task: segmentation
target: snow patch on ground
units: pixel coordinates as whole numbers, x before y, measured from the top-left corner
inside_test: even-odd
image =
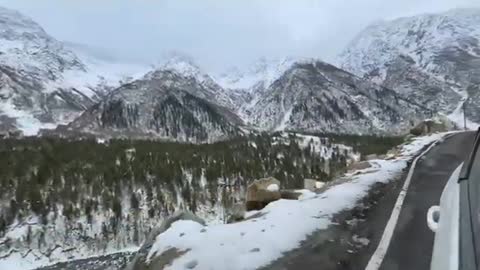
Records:
[[[418,137],[416,138],[412,141],[406,144],[401,146],[401,155],[404,157],[410,157],[415,155],[416,154],[425,146],[436,141],[439,141],[449,133],[436,133],[426,136]]]
[[[346,182],[333,186],[320,195],[309,191],[303,191],[300,200],[280,200],[272,203],[260,211],[246,213],[251,218],[243,222],[231,224],[220,224],[204,227],[192,221],[181,221],[174,223],[170,229],[158,236],[148,255],[149,260],[173,247],[186,252],[165,269],[184,269],[186,265],[193,261],[197,262],[197,269],[243,269],[254,269],[263,266],[280,257],[283,253],[298,247],[303,240],[314,231],[327,228],[332,222],[331,218],[334,214],[354,207],[358,200],[367,195],[369,190],[372,185],[379,182],[386,183],[394,179],[401,174],[403,169],[407,166],[407,162],[425,146],[442,138],[446,134],[436,134],[418,138],[408,144],[401,147],[401,156],[391,160],[376,160],[371,168],[362,170],[360,175],[346,175]],[[291,220],[302,220],[293,226]],[[254,213],[258,217],[252,219]]]

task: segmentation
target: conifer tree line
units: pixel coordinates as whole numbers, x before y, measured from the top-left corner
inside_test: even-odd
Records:
[[[328,162],[318,151],[312,140],[301,145],[295,135],[282,136],[278,134],[261,134],[245,137],[239,137],[227,141],[201,145],[143,140],[111,140],[104,144],[93,139],[25,138],[20,140],[8,139],[0,140],[0,198],[4,206],[0,212],[0,237],[15,220],[21,220],[32,213],[39,217],[41,221],[47,224],[52,215],[62,215],[68,220],[74,220],[81,216],[86,216],[90,224],[96,211],[109,211],[113,213],[113,217],[104,229],[114,233],[116,227],[127,219],[134,220],[134,216],[144,207],[150,218],[163,217],[171,213],[180,202],[186,208],[195,212],[201,204],[215,204],[221,201],[220,197],[231,196],[224,191],[234,192],[235,187],[245,187],[255,179],[272,176],[280,180],[283,188],[301,188],[306,177],[326,181],[345,170],[347,163],[347,151],[331,144],[332,139],[322,138],[321,144],[331,148],[333,152]],[[128,205],[122,201],[127,195]],[[221,186],[233,187],[227,189]]]
[[[372,154],[386,154],[389,150],[398,145],[402,144],[405,140],[405,136],[387,136],[365,135],[341,134],[326,133],[322,133],[302,132],[303,134],[307,134],[324,138],[329,138],[331,143],[342,144],[347,145],[353,148],[354,152],[360,153],[364,156]]]

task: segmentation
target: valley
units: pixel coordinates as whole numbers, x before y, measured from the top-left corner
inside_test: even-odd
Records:
[[[167,53],[148,64],[121,60],[88,46],[56,39],[38,23],[20,12],[0,7],[0,269],[78,269],[143,270],[154,264],[159,269],[227,269],[256,269],[260,267],[283,267],[282,256],[306,255],[301,248],[312,241],[307,235],[333,231],[337,217],[364,210],[359,204],[376,205],[376,189],[394,190],[413,160],[425,149],[441,143],[460,130],[478,128],[480,121],[480,9],[461,9],[376,22],[361,31],[330,64],[317,57],[263,57],[246,67],[238,68],[236,63],[219,71],[210,69],[186,53]],[[256,209],[246,209],[252,198],[263,192],[276,198],[254,201]],[[191,214],[206,224],[191,219],[167,222],[178,213]],[[214,258],[206,251],[224,255],[223,259]],[[346,227],[351,226],[352,220],[340,220]],[[364,236],[354,248],[365,246]],[[262,187],[261,180],[271,184]]]

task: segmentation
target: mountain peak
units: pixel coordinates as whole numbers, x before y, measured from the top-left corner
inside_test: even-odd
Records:
[[[392,89],[421,103],[437,112],[449,115],[461,108],[466,99],[472,109],[480,104],[480,93],[478,89],[480,73],[480,9],[456,9],[436,14],[425,14],[376,23],[368,27],[357,36],[340,55],[338,62],[343,69]],[[467,115],[474,121],[480,121],[480,114],[473,110],[468,110]]]
[[[16,11],[0,7],[0,117],[9,121],[8,129],[13,127],[23,130],[26,135],[34,135],[42,128],[54,128],[57,124],[70,122],[84,110],[100,100],[108,91],[117,86],[126,76],[122,75],[123,65],[92,65],[102,61],[90,61],[84,57],[80,58],[68,45],[57,40],[44,31],[42,27],[31,19]],[[88,66],[83,60],[89,61]],[[4,128],[0,122],[0,128]]]
[[[343,68],[361,76],[387,64],[395,59],[398,54],[409,56],[417,65],[429,68],[437,68],[432,64],[435,57],[447,48],[457,47],[463,50],[479,53],[475,52],[480,34],[480,9],[455,9],[443,13],[419,15],[374,23],[358,34],[340,55],[338,62]]]
[[[300,60],[292,57],[278,58],[273,58],[261,57],[246,68],[232,67],[221,73],[214,76],[214,77],[222,87],[229,89],[251,89],[256,85],[261,84],[264,88],[267,87],[277,79],[296,62]]]
[[[0,29],[3,29],[0,33],[1,39],[10,37],[13,39],[17,38],[20,35],[35,34],[39,34],[42,36],[46,35],[46,34],[42,27],[30,18],[21,13],[17,11],[6,8],[0,6]]]

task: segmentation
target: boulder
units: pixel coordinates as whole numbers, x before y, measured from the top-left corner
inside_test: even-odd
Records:
[[[317,181],[315,185],[316,190],[322,189],[326,184],[325,182]]]
[[[348,168],[348,172],[354,172],[354,171],[366,169],[371,167],[372,165],[367,161],[361,161],[363,162],[359,162],[351,164]]]
[[[398,148],[394,148],[390,150],[389,150],[386,155],[385,159],[390,160],[388,159],[392,159],[400,155],[400,150]]]
[[[445,132],[454,129],[455,125],[448,118],[441,116],[436,117],[431,119],[427,119],[421,122],[416,126],[410,130],[410,134],[417,136],[425,135],[438,132]]]
[[[247,187],[246,204],[246,209],[247,211],[263,209],[267,204],[273,201],[279,200],[281,198],[280,187],[280,181],[272,177],[256,180],[251,184]]]
[[[186,211],[178,211],[163,221],[159,227],[153,230],[142,245],[132,261],[125,269],[128,270],[153,270],[162,269],[172,261],[187,252],[176,249],[178,248],[173,247],[162,254],[155,255],[149,263],[147,263],[147,257],[150,250],[156,240],[156,237],[170,228],[173,223],[180,220],[190,220],[201,224],[205,226],[205,221],[194,214],[190,212]]]
[[[325,184],[324,182],[318,181],[314,179],[304,179],[304,189],[310,190],[310,191],[314,192],[322,188]]]

